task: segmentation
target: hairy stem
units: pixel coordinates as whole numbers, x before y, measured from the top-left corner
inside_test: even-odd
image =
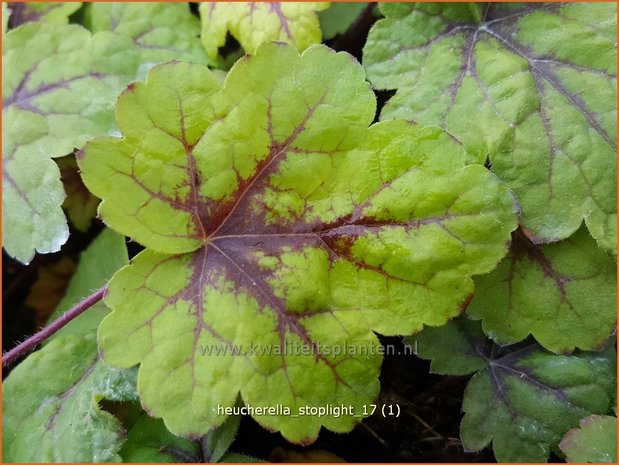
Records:
[[[2,365],[7,366],[12,363],[17,359],[25,355],[34,350],[37,346],[57,332],[86,310],[90,308],[103,299],[107,288],[108,287],[104,286],[78,303],[59,317],[59,318],[6,353],[2,355]]]

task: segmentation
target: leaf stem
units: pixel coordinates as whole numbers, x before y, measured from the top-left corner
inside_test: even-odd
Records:
[[[103,299],[108,286],[104,286],[78,303],[63,314],[49,325],[45,327],[9,351],[2,355],[2,365],[4,367],[9,365],[19,358],[34,350],[37,346],[53,335],[86,310],[90,308]]]

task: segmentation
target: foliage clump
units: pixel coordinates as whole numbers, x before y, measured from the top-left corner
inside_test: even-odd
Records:
[[[546,461],[554,455],[572,461],[613,461],[615,452],[616,314],[616,5],[609,3],[533,4],[421,3],[357,4],[203,3],[193,10],[185,3],[3,4],[3,246],[10,257],[33,268],[36,254],[66,253],[75,236],[88,237],[76,272],[50,322],[103,286],[106,298],[68,324],[9,374],[3,388],[3,455],[6,461],[240,461],[248,458],[228,451],[239,429],[239,417],[222,415],[218,407],[279,408],[275,415],[252,414],[255,422],[296,444],[314,443],[322,428],[345,434],[370,415],[367,408],[379,399],[383,336],[404,336],[435,373],[470,377],[462,402],[461,442],[464,450],[475,451],[491,446],[497,461]],[[300,408],[350,404],[358,415],[298,416]],[[107,411],[99,401],[123,401],[124,408]],[[29,339],[18,352],[34,348]]]

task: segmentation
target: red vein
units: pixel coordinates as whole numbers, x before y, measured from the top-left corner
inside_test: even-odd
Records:
[[[306,124],[312,116],[319,105],[323,103],[325,96],[324,94],[316,103],[315,105],[309,108],[307,113],[301,122],[297,126],[291,135],[283,143],[279,144],[274,141],[272,133],[272,122],[270,114],[270,102],[269,105],[269,113],[267,129],[271,137],[271,153],[270,158],[266,164],[253,176],[248,184],[243,191],[238,197],[229,212],[219,225],[208,237],[210,239],[217,237],[217,233],[222,229],[233,215],[238,206],[254,185],[257,180],[261,179],[262,175],[282,154],[287,153],[289,146],[293,143],[304,128]]]

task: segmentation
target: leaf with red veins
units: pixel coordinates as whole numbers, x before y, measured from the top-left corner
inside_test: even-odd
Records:
[[[87,145],[78,160],[86,186],[103,199],[99,212],[104,222],[148,247],[110,281],[106,302],[114,310],[99,329],[99,344],[107,362],[124,367],[140,364],[139,389],[142,403],[152,415],[162,417],[173,433],[191,437],[203,435],[227,418],[217,407],[233,407],[239,395],[251,407],[285,407],[291,410],[252,415],[265,428],[280,431],[288,440],[306,445],[316,439],[321,426],[337,432],[350,431],[359,419],[352,416],[296,416],[304,406],[354,405],[357,414],[378,395],[380,362],[376,331],[385,334],[409,334],[427,325],[441,325],[464,309],[473,290],[472,276],[490,271],[504,255],[516,222],[514,197],[481,165],[465,165],[465,151],[437,128],[420,128],[405,122],[385,122],[371,126],[377,104],[360,65],[348,55],[315,45],[301,55],[290,45],[266,43],[254,56],[242,58],[227,75],[223,88],[201,65],[173,63],[153,67],[145,83],[132,86],[119,98],[117,115],[124,139],[100,138]]]
[[[600,249],[585,229],[578,232],[564,241],[547,245],[535,245],[519,230],[515,232],[510,253],[491,274],[476,278],[476,293],[467,311],[474,319],[483,319],[484,332],[501,345],[518,342],[531,334],[546,348],[554,352],[570,352],[575,349],[592,350],[603,346],[616,329],[616,261]]]
[[[2,200],[3,246],[8,254],[27,264],[34,256],[35,252],[46,253],[57,252],[70,235],[61,206],[65,197],[58,167],[50,157],[63,157],[94,137],[112,133],[115,129],[113,114],[114,103],[118,92],[132,80],[137,73],[139,63],[137,49],[128,38],[106,32],[93,34],[78,25],[62,25],[38,22],[25,24],[7,33],[3,45],[3,67],[6,71],[2,79],[2,178],[3,196]]]
[[[514,191],[522,208],[521,224],[538,243],[549,243],[564,239],[576,232],[584,220],[591,234],[605,250],[616,252],[617,198],[616,191],[617,111],[616,72],[617,56],[617,5],[611,2],[526,3],[520,4],[501,2],[483,4],[430,2],[426,3],[381,3],[380,9],[386,17],[372,27],[363,51],[363,60],[370,80],[377,89],[398,90],[381,111],[381,119],[403,118],[424,125],[438,125],[461,141],[476,162],[491,161],[491,170]]]
[[[330,7],[328,2],[204,2],[199,5],[202,27],[202,42],[209,56],[214,60],[218,55],[218,48],[224,46],[229,33],[237,40],[247,53],[253,54],[261,44],[272,41],[278,41],[290,43],[302,51],[312,45],[322,42],[322,37],[318,13]]]
[[[570,355],[551,354],[535,343],[527,342],[505,347],[497,346],[486,338],[479,323],[460,317],[439,328],[426,328],[419,334],[407,339],[419,357],[431,361],[431,372],[459,376],[473,374],[464,391],[462,410],[464,414],[460,427],[460,435],[464,449],[468,451],[479,451],[491,445],[498,463],[544,463],[558,446],[570,455],[564,447],[567,437],[561,440],[567,431],[577,426],[580,419],[589,415],[606,413],[614,403],[616,388],[616,351],[613,346],[597,352],[576,352]],[[588,453],[594,452],[596,447],[575,449],[579,462],[584,462]],[[601,451],[607,448],[605,444],[597,454],[589,456],[599,458],[593,462],[603,461]],[[592,439],[589,431],[579,439]],[[601,436],[606,439],[608,431]]]
[[[141,62],[149,65],[174,60],[182,60],[212,66],[216,63],[209,59],[200,40],[200,21],[190,10],[190,5],[186,2],[90,2],[86,8],[84,22],[93,32],[110,31],[129,37],[140,50]]]
[[[13,29],[23,24],[30,22],[46,22],[58,24],[64,24],[68,23],[69,17],[82,7],[82,2],[8,2],[8,9],[10,10],[9,23],[9,27]]]

